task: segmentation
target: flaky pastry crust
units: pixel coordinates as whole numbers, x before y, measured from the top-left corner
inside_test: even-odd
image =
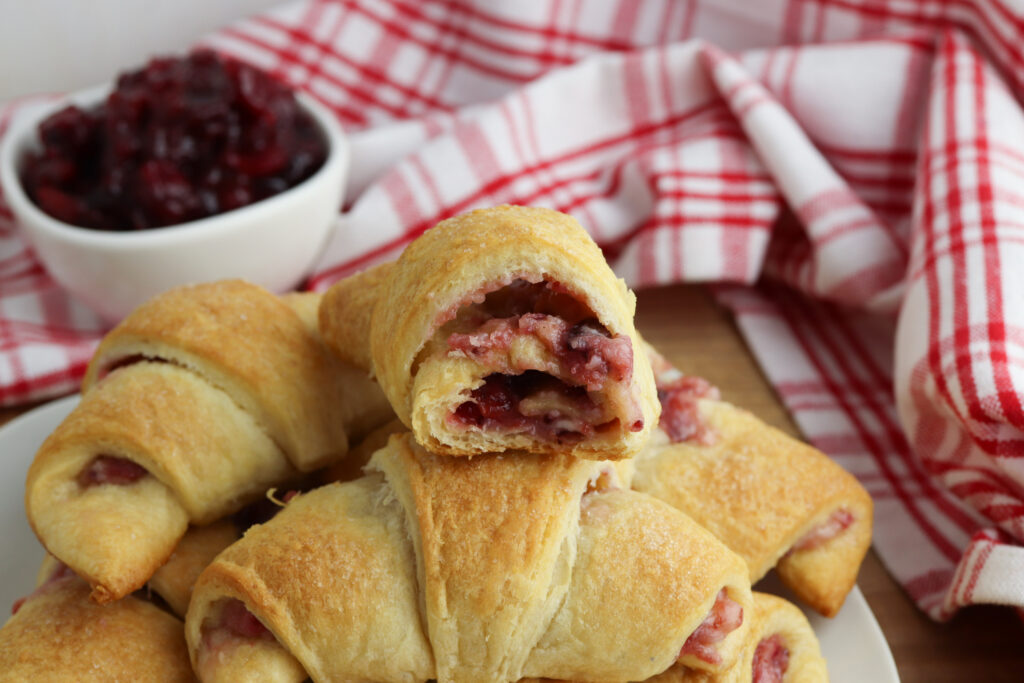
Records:
[[[356,439],[391,415],[385,397],[363,370],[341,363],[322,345],[316,321],[320,295],[293,295],[283,299],[253,285],[237,280],[175,289],[144,304],[104,338],[85,375],[83,400],[45,441],[31,465],[26,482],[26,509],[31,525],[45,547],[93,585],[95,599],[106,603],[141,587],[168,558],[189,524],[203,525],[234,512],[275,485],[281,485],[328,460],[344,457],[350,433]],[[108,463],[132,476],[120,483],[89,472]]]
[[[634,488],[654,496],[687,513],[747,561],[753,583],[777,565],[779,574],[800,599],[827,616],[836,614],[855,582],[861,561],[870,545],[873,507],[870,497],[857,480],[823,453],[767,425],[750,413],[722,401],[699,400],[698,413],[716,436],[710,445],[690,442],[653,446],[635,460]],[[820,547],[787,554],[797,541],[826,521],[840,508],[852,513],[853,523]]]
[[[653,498],[621,488],[614,465],[557,455],[488,455],[467,459],[430,455],[405,434],[395,436],[371,459],[367,476],[352,482],[330,485],[295,498],[271,522],[255,528],[216,559],[198,580],[185,627],[193,661],[204,680],[230,680],[235,653],[257,648],[283,662],[294,658],[314,680],[439,681],[512,681],[526,675],[584,676],[601,670],[603,680],[632,681],[665,670],[677,659],[685,641],[705,619],[722,588],[747,611],[752,608],[744,563],[686,516]],[[241,642],[211,653],[220,612],[228,600],[239,600],[275,638]],[[747,627],[743,624],[720,643],[723,669],[740,655]]]
[[[642,352],[633,323],[635,297],[608,267],[599,248],[572,217],[550,210],[511,205],[469,212],[441,222],[409,245],[395,264],[385,264],[336,284],[325,296],[320,313],[321,327],[330,346],[342,357],[358,364],[371,360],[372,369],[397,414],[429,451],[451,455],[469,455],[513,449],[529,452],[570,451],[576,456],[594,459],[617,459],[634,455],[647,440],[659,411],[648,361]],[[610,339],[625,339],[631,354],[629,379],[609,381],[616,389],[587,387],[591,400],[595,400],[601,428],[580,438],[556,444],[527,431],[500,430],[452,421],[454,411],[493,374],[520,375],[524,368],[550,373],[561,367],[553,349],[526,333],[510,343],[511,369],[496,369],[478,355],[449,347],[452,321],[473,306],[483,303],[486,294],[528,283],[548,287],[572,299],[590,313]],[[336,333],[339,321],[369,321],[369,351],[357,325]],[[563,367],[557,379],[575,387],[582,386],[577,378],[570,381]]]
[[[113,604],[99,605],[89,599],[90,587],[75,576],[67,576],[45,584],[29,597],[0,630],[0,675],[4,680],[43,683],[131,681],[161,683],[186,682],[195,681],[189,662],[181,621],[153,604],[130,596]]]

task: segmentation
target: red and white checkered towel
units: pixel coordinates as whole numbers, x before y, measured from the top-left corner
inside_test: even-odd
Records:
[[[938,620],[971,603],[1024,604],[1024,15],[1007,0],[647,0],[542,0],[524,4],[491,0],[305,0],[222,30],[205,43],[268,69],[332,107],[352,136],[355,155],[349,203],[309,285],[316,289],[396,254],[416,235],[452,213],[503,202],[549,206],[575,214],[599,241],[617,271],[635,288],[684,280],[715,282],[719,300],[732,309],[758,360],[809,439],[858,476],[876,499],[875,545],[886,565],[922,609]],[[35,262],[0,204],[0,403],[13,404],[73,390],[101,330],[98,320],[58,291]]]

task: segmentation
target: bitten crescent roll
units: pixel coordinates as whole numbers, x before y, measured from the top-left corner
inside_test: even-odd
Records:
[[[345,456],[349,441],[388,419],[391,414],[384,395],[364,371],[341,363],[322,345],[314,320],[318,303],[303,296],[282,298],[243,281],[227,281],[172,290],[139,307],[103,339],[86,373],[81,402],[40,447],[29,470],[25,489],[28,519],[45,548],[94,586],[94,599],[104,602],[120,598],[143,585],[169,556],[189,524],[203,525],[236,511],[271,488]]]
[[[440,222],[411,243],[393,265],[381,266],[336,285],[344,296],[327,294],[321,307],[321,326],[328,344],[355,363],[371,358],[373,371],[398,416],[428,450],[450,456],[507,451],[546,452],[558,448],[589,459],[618,459],[633,456],[647,440],[659,413],[652,375],[633,324],[635,297],[609,268],[599,248],[576,221],[566,214],[542,208],[502,206],[469,212]],[[332,340],[334,321],[369,320],[369,351],[349,333]]]
[[[752,584],[774,567],[783,581],[800,600],[826,616],[835,616],[855,582],[861,563],[871,543],[873,506],[870,495],[851,474],[818,450],[771,427],[747,411],[717,399],[717,392],[697,378],[682,376],[650,348],[663,404],[662,427],[636,461],[632,487],[654,496],[685,512],[747,561]]]
[[[195,680],[190,664],[181,621],[151,602],[130,596],[108,605],[99,605],[89,599],[91,588],[65,566],[55,561],[47,561],[40,573],[39,585],[33,593],[15,606],[14,613],[0,631],[0,680],[43,683],[131,681],[157,683],[190,682]]]
[[[621,487],[614,465],[559,455],[518,454],[452,458],[427,453],[406,433],[392,436],[386,447],[374,454],[362,479],[329,485],[295,497],[271,521],[255,527],[218,557],[197,580],[186,622],[186,634],[195,671],[203,681],[242,681],[254,669],[262,681],[343,680],[404,681],[513,681],[527,675],[623,682],[644,679],[678,662],[711,670],[727,670],[744,649],[751,598],[744,563],[691,519],[654,498]]]

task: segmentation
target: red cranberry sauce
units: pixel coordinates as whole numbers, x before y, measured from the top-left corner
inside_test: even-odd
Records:
[[[269,641],[274,641],[275,637],[246,606],[241,600],[230,598],[218,603],[220,607],[219,614],[215,609],[213,618],[204,622],[201,628],[202,646],[200,657],[207,657],[221,653],[238,644],[238,639]]]
[[[603,432],[616,426],[617,419],[601,423],[602,411],[588,395],[583,387],[572,387],[546,374],[536,371],[528,371],[518,375],[492,374],[485,378],[484,384],[472,392],[469,400],[459,405],[449,419],[457,424],[489,430],[495,429],[532,435],[544,440],[566,443],[575,443],[597,432]]]
[[[300,107],[292,92],[283,84],[252,67],[203,49],[181,58],[156,58],[142,69],[121,75],[107,100],[92,110],[69,106],[48,117],[38,127],[43,149],[28,156],[21,171],[23,185],[31,198],[47,215],[80,227],[105,230],[138,230],[186,222],[229,211],[278,193],[306,179],[322,166],[327,156],[327,142],[312,117]]]
[[[722,588],[716,597],[715,602],[706,618],[689,637],[682,647],[679,657],[686,655],[692,655],[709,664],[721,664],[721,655],[714,647],[743,623],[743,609],[738,603],[728,597],[726,589]]]
[[[760,641],[755,650],[752,666],[752,683],[781,683],[788,669],[790,653],[784,644],[779,634],[775,634]]]
[[[242,601],[235,599],[230,599],[224,604],[221,616],[221,626],[231,633],[239,637],[253,639],[265,639],[270,640],[274,638],[270,631],[262,624],[256,616],[251,613]]]
[[[486,293],[479,308],[482,313],[491,318],[504,318],[523,315],[529,313],[538,313],[558,317],[572,324],[594,317],[594,313],[583,303],[578,300],[561,283],[550,281],[530,282],[523,279],[516,279],[507,285],[496,290]]]
[[[106,455],[99,455],[90,462],[77,476],[77,482],[81,488],[87,488],[97,485],[107,484],[118,485],[129,485],[148,475],[148,471],[138,464],[128,459]]]
[[[702,378],[694,376],[680,376],[670,381],[663,381],[659,378],[657,382],[657,390],[662,409],[659,426],[668,436],[671,442],[693,441],[703,445],[713,445],[717,436],[712,429],[700,416],[697,401],[702,398],[719,399],[718,389]]]
[[[618,382],[630,381],[633,369],[633,351],[630,339],[622,335],[611,336],[606,328],[597,321],[592,312],[557,283],[545,282],[532,283],[519,279],[504,287],[489,293],[464,316],[470,331],[452,333],[448,338],[448,346],[452,353],[472,357],[498,372],[514,373],[526,370],[545,370],[561,376],[575,385],[584,386],[591,391],[599,391],[609,377]],[[516,336],[534,336],[555,356],[556,367],[514,367],[507,353]]]
[[[827,520],[813,528],[792,546],[789,552],[808,550],[820,547],[852,525],[855,520],[854,515],[848,510],[844,508],[837,508]]]

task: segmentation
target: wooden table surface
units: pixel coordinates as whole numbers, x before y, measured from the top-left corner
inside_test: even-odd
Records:
[[[949,624],[936,624],[920,613],[899,586],[888,575],[872,549],[862,567],[858,582],[890,645],[903,683],[986,682],[1024,682],[1024,625],[1009,608],[974,607],[961,611]],[[727,312],[717,307],[702,287],[675,286],[641,292],[638,297],[637,328],[684,372],[705,376],[720,388],[725,399],[746,408],[790,434],[799,433],[746,348]],[[27,410],[32,406],[0,410],[0,425]]]

